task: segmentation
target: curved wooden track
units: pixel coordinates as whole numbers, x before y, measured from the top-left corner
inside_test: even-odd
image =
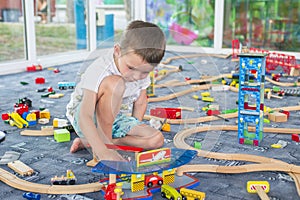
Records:
[[[1,181],[10,186],[17,189],[30,192],[48,194],[79,194],[100,191],[103,186],[103,185],[98,182],[86,184],[76,185],[48,185],[33,183],[24,180],[19,178],[16,176],[1,168],[0,169],[0,181]]]
[[[265,77],[265,80],[275,85],[276,85],[284,87],[289,87],[300,86],[300,82],[291,83],[285,82],[287,83],[283,82],[279,82],[275,81],[268,77]]]
[[[247,154],[232,154],[211,152],[203,150],[196,149],[187,144],[184,139],[189,136],[195,133],[208,131],[213,130],[219,130],[236,131],[238,126],[211,126],[207,127],[198,127],[184,130],[176,134],[174,138],[174,145],[179,148],[198,150],[198,156],[209,158],[225,160],[235,160],[252,162],[260,164],[250,164],[239,166],[230,166],[208,165],[186,165],[182,166],[177,169],[177,174],[181,175],[185,172],[203,172],[226,173],[242,173],[264,171],[281,171],[287,173],[294,179],[298,194],[300,197],[300,166],[293,165],[276,159],[253,155]],[[264,128],[264,132],[279,133],[296,133],[293,131],[299,132],[299,129],[290,129]]]

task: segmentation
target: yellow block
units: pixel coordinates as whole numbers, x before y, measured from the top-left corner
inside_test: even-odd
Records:
[[[161,130],[166,132],[170,132],[171,129],[170,124],[167,123],[163,124],[162,128],[161,129]]]
[[[268,193],[270,189],[270,186],[268,181],[248,181],[247,184],[247,192],[250,193],[257,193],[256,189],[254,188],[257,186],[261,186],[262,188],[265,192],[266,193]]]

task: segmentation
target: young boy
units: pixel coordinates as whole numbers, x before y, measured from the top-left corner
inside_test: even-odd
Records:
[[[146,149],[152,149],[159,148],[163,145],[164,139],[161,132],[141,122],[145,113],[147,106],[147,102],[146,89],[150,83],[149,74],[164,56],[166,43],[164,35],[159,27],[151,23],[140,21],[133,21],[128,26],[121,38],[120,43],[115,45],[111,54],[97,58],[83,73],[80,80],[71,96],[71,100],[67,106],[67,116],[74,128],[76,132],[81,138],[76,138],[73,142],[70,151],[75,152],[80,149],[84,148],[87,144],[91,147],[94,155],[98,160],[118,160],[122,159],[116,151],[108,149],[105,144],[111,144],[132,146],[139,147]],[[129,112],[132,116],[125,115]]]

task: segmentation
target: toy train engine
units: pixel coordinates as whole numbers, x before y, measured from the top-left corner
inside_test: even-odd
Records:
[[[77,180],[72,170],[67,170],[66,176],[62,176],[60,177],[54,176],[56,177],[51,178],[51,183],[54,185],[73,185],[75,184]]]
[[[74,89],[76,85],[76,83],[74,82],[58,82],[58,88],[61,90]]]

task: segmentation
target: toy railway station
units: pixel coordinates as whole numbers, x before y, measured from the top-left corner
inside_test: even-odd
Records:
[[[226,199],[243,200],[291,200],[300,199],[300,28],[300,0],[194,0],[188,1],[158,0],[20,0],[8,1],[0,0],[0,100],[0,199],[57,200],[92,200],[96,199],[113,200],[222,200]]]

